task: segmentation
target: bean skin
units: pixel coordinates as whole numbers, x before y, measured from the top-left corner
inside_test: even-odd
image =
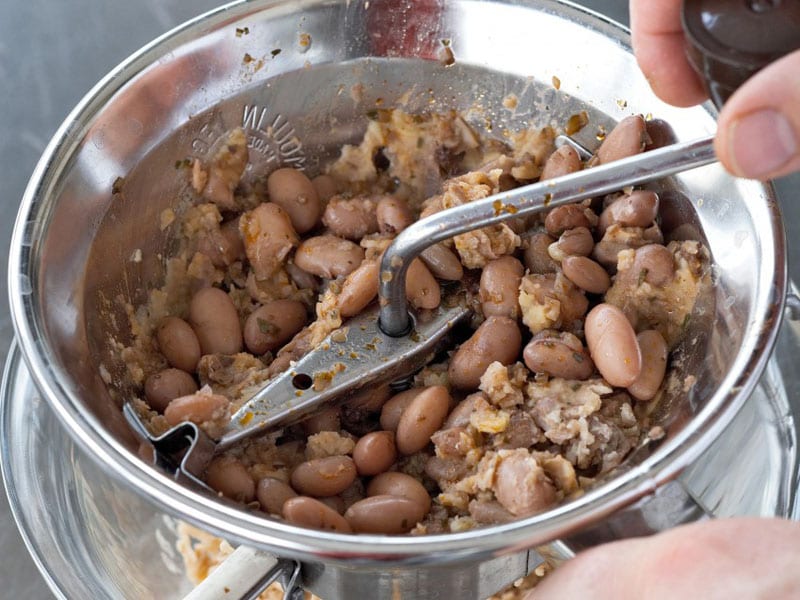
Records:
[[[438,278],[448,281],[460,281],[463,277],[464,273],[462,264],[456,255],[449,249],[441,243],[437,243],[425,249],[420,256],[423,261],[433,275]]]
[[[601,213],[598,225],[598,234],[602,237],[609,226],[615,223],[628,227],[648,227],[653,223],[658,213],[659,199],[655,192],[643,190],[637,190],[628,195],[623,196],[614,201]]]
[[[306,307],[300,302],[292,300],[275,300],[258,308],[251,313],[245,322],[243,337],[248,351],[256,355],[260,355],[278,348],[288,341],[304,327],[307,321],[307,314]]]
[[[381,410],[380,420],[380,424],[383,430],[396,432],[402,414],[415,397],[422,392],[425,388],[412,388],[392,396],[383,406]]]
[[[352,533],[352,529],[343,516],[319,500],[305,496],[299,496],[286,500],[282,508],[281,513],[288,523],[313,529],[331,531],[342,533]]]
[[[411,476],[401,472],[391,471],[376,475],[368,484],[366,488],[366,492],[368,496],[386,495],[393,495],[407,498],[413,501],[423,508],[426,514],[430,510],[431,502],[430,494],[418,480]]]
[[[590,354],[599,372],[610,385],[617,387],[627,387],[635,382],[642,370],[642,355],[636,335],[630,323],[621,310],[614,305],[603,303],[594,307],[585,318],[585,334]]]
[[[282,508],[285,502],[291,498],[297,497],[297,493],[286,483],[278,479],[270,477],[266,477],[259,480],[256,489],[256,498],[261,506],[261,510],[270,514],[281,515]]]
[[[348,275],[360,266],[364,258],[364,250],[356,244],[351,241],[330,235],[322,235],[304,240],[297,249],[294,260],[297,266],[307,272],[317,276],[330,279]]]
[[[296,232],[301,235],[314,228],[318,223],[322,210],[316,189],[309,178],[299,170],[291,168],[281,168],[272,172],[267,179],[267,189],[270,201],[279,206],[287,213]]]
[[[390,431],[377,431],[366,434],[359,439],[353,451],[353,460],[359,475],[364,476],[371,476],[387,471],[395,461],[397,457],[397,450],[394,438],[394,433]]]
[[[378,232],[378,222],[376,214],[376,201],[366,198],[357,198],[347,199],[339,197],[334,197],[329,202],[322,216],[322,222],[336,236],[352,240],[359,240],[368,234]]]
[[[235,354],[241,351],[243,342],[241,327],[238,314],[231,298],[219,288],[209,287],[200,290],[194,295],[190,303],[189,312],[189,321],[199,341],[202,354]]]
[[[411,305],[416,308],[427,309],[433,309],[439,306],[441,299],[441,290],[439,284],[424,264],[419,258],[415,258],[411,263],[407,272],[406,285],[406,296]]]
[[[294,489],[304,495],[319,497],[333,496],[342,492],[352,484],[357,475],[356,468],[351,458],[346,456],[332,456],[314,459],[299,464],[293,471],[291,475],[291,484]]]
[[[628,391],[636,400],[648,401],[654,398],[660,387],[665,375],[667,365],[668,353],[667,344],[662,335],[656,330],[646,330],[637,335],[638,340],[642,355],[642,370],[636,380],[627,387]]]
[[[347,318],[359,313],[374,300],[378,293],[380,264],[379,260],[364,260],[360,266],[350,273],[342,284],[341,291],[338,297],[338,304],[341,316]]]
[[[564,275],[578,287],[590,293],[599,294],[603,294],[610,288],[611,282],[609,275],[606,271],[600,264],[585,256],[568,256],[562,262],[562,268]]]
[[[205,480],[211,488],[229,498],[245,503],[255,500],[255,483],[245,467],[239,460],[226,457],[215,458],[208,466],[205,475]]]
[[[481,273],[479,293],[482,310],[485,316],[503,316],[513,318],[518,318],[520,311],[518,300],[520,282],[525,269],[517,258],[505,256],[488,262]]]
[[[439,429],[445,421],[450,406],[451,398],[445,386],[432,386],[425,389],[415,397],[401,414],[396,433],[396,441],[397,449],[401,454],[410,455],[426,447],[433,433]]]
[[[507,317],[490,316],[482,323],[469,339],[460,346],[451,359],[448,372],[450,382],[456,389],[471,390],[477,389],[480,383],[480,378],[491,362],[498,361],[505,365],[511,364],[518,358],[521,348],[521,334],[516,321]]]
[[[545,163],[540,177],[540,181],[551,179],[581,170],[582,164],[579,156],[576,150],[569,145],[565,144],[559,148],[549,156]]]
[[[164,417],[171,427],[185,421],[201,424],[211,420],[229,404],[228,398],[221,395],[200,392],[179,397],[172,400],[164,411]]]
[[[604,164],[641,153],[644,149],[648,140],[645,119],[640,115],[635,115],[626,118],[619,122],[607,136],[597,151],[596,157],[598,164]]]
[[[376,208],[376,216],[380,233],[397,234],[413,223],[413,216],[406,202],[402,199],[386,196],[379,201]]]
[[[356,533],[368,533],[397,534],[408,533],[426,514],[416,502],[404,497],[388,495],[370,496],[353,504],[345,512],[344,518]]]
[[[528,343],[523,352],[523,358],[527,367],[534,373],[545,373],[553,377],[558,377],[570,380],[586,380],[594,373],[594,364],[578,338],[569,333],[558,333],[547,331],[538,334]]]
[[[199,389],[193,377],[183,370],[171,368],[154,374],[148,377],[145,383],[145,397],[148,404],[151,408],[162,413],[173,399],[193,394]]]

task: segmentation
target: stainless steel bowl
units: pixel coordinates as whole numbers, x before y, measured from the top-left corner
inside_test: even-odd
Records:
[[[662,217],[674,237],[704,237],[716,263],[713,308],[706,320],[696,319],[684,351],[686,368],[697,380],[689,392],[673,397],[660,413],[667,435],[659,444],[641,447],[615,476],[571,503],[517,522],[457,534],[416,537],[348,536],[305,530],[242,511],[182,487],[137,459],[136,442],[119,414],[119,399],[129,390],[110,335],[124,342],[128,335],[122,302],[142,303],[148,290],[160,284],[170,241],[159,228],[159,216],[182,192],[171,165],[187,155],[203,155],[222,131],[246,125],[256,169],[292,164],[313,174],[345,143],[359,139],[369,110],[402,102],[408,110],[460,108],[478,124],[497,133],[529,122],[563,124],[570,115],[586,110],[591,123],[576,137],[593,147],[597,128],[637,112],[668,120],[678,141],[714,132],[714,111],[708,107],[680,110],[659,103],[638,71],[623,28],[571,4],[549,0],[518,2],[433,1],[421,2],[304,0],[300,2],[242,2],[219,8],[158,39],[102,80],[72,113],[46,150],[23,199],[12,242],[9,287],[17,338],[34,383],[77,442],[117,481],[170,513],[237,541],[304,561],[307,586],[329,598],[347,597],[366,589],[377,595],[395,590],[422,598],[441,585],[479,598],[529,569],[526,548],[569,537],[574,544],[669,526],[695,513],[687,495],[669,501],[677,508],[659,521],[642,517],[630,528],[631,515],[647,515],[677,476],[717,439],[755,388],[777,332],[786,291],[784,236],[772,190],[755,182],[731,179],[718,165],[683,174],[662,189],[670,199]],[[438,61],[442,40],[449,40],[457,60],[451,67]],[[504,109],[502,100],[512,92],[519,98],[515,110]],[[116,178],[123,195],[111,198]],[[310,35],[310,45],[301,43],[301,33]],[[130,260],[141,249],[142,261]]]

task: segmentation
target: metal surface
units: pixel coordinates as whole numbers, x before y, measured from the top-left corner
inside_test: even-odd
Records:
[[[13,214],[27,180],[47,141],[68,111],[97,80],[132,51],[174,25],[217,4],[208,0],[75,0],[65,3],[54,0],[32,0],[28,2],[0,2],[0,78],[4,91],[0,99],[0,178],[4,183],[4,193],[0,200],[6,215]],[[20,551],[22,543],[4,501],[0,496],[0,548],[5,556],[0,566],[0,580],[8,597],[43,598],[51,595],[27,555]],[[800,189],[800,175],[777,181],[778,194],[785,216],[789,239],[791,273],[796,280],[800,274],[796,240],[800,239],[800,201],[795,190]],[[71,444],[28,382],[15,390],[33,412],[25,416],[45,427],[46,434],[28,441],[35,449],[43,440],[64,442],[52,456],[59,458],[72,453]],[[40,531],[42,544],[37,548],[39,560],[49,562],[51,570],[59,563],[68,571],[71,566],[85,567],[85,560],[60,563],[47,551],[71,542],[68,538],[58,536],[57,531],[44,528]],[[5,294],[0,296],[0,354],[5,358],[12,335]],[[627,20],[626,3],[615,0],[597,1],[583,3],[622,22]],[[50,512],[45,510],[39,489],[21,499],[45,523]],[[74,597],[88,597],[91,577],[73,580],[80,587],[70,587],[61,580],[55,583],[65,590],[77,590]],[[12,220],[6,218],[0,224],[3,264],[7,255]],[[795,346],[781,347],[778,357],[794,373]],[[142,502],[137,520],[141,524],[150,507]],[[134,557],[127,556],[129,570],[136,569]],[[169,579],[173,593],[181,579]],[[785,415],[774,417],[792,428]],[[85,556],[87,549],[77,549],[74,557]],[[43,492],[53,494],[59,488],[50,486]],[[795,391],[798,385],[791,381],[787,385]],[[136,497],[130,497],[131,506],[137,506]],[[122,586],[127,580],[123,575],[117,582]],[[64,473],[54,472],[55,482]],[[763,490],[763,486],[756,484],[751,489]]]

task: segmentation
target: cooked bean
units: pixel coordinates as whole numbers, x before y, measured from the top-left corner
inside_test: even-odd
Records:
[[[151,408],[159,412],[163,412],[171,401],[177,398],[193,394],[199,389],[193,377],[183,370],[170,368],[151,375],[145,380],[145,397],[148,404]]]
[[[295,285],[300,289],[311,290],[315,292],[319,291],[320,286],[319,281],[314,275],[305,271],[292,262],[287,262],[285,266],[287,273]]]
[[[339,514],[344,514],[346,507],[344,500],[341,496],[337,495],[338,496],[334,496],[319,498],[319,501],[326,505],[335,511]]]
[[[238,314],[235,306],[229,295],[219,288],[208,287],[197,291],[190,302],[189,311],[189,321],[199,341],[202,354],[236,354],[242,350],[242,332]]]
[[[298,496],[298,494],[286,483],[278,479],[270,477],[266,477],[259,480],[256,489],[256,497],[261,506],[261,510],[270,514],[281,515],[282,507],[287,500]]]
[[[504,316],[512,318],[518,318],[520,311],[518,299],[520,282],[525,269],[517,258],[505,256],[489,262],[484,268],[481,274],[479,293],[482,311],[485,316]]]
[[[556,502],[556,490],[537,461],[525,452],[512,454],[503,458],[497,468],[493,489],[498,500],[503,507],[517,517],[532,515],[547,508]]]
[[[630,271],[632,277],[636,277],[640,283],[645,281],[653,286],[663,286],[673,280],[675,273],[674,256],[665,246],[658,244],[650,244],[636,249],[633,264]]]
[[[598,225],[598,232],[601,237],[612,223],[617,223],[624,226],[637,227],[648,227],[653,223],[658,213],[659,199],[655,192],[643,190],[637,190],[628,195],[624,195],[613,202],[601,213]]]
[[[314,228],[318,222],[322,211],[321,204],[316,189],[309,178],[301,171],[291,168],[279,168],[271,173],[267,179],[267,189],[270,201],[278,205],[286,211],[296,232],[302,234]]]
[[[545,163],[540,177],[540,181],[551,179],[581,170],[582,164],[579,156],[576,150],[569,145],[564,144],[549,156]]]
[[[361,264],[364,258],[364,250],[354,242],[330,235],[322,235],[304,240],[297,249],[294,260],[297,266],[311,274],[330,279],[350,274]]]
[[[201,392],[179,397],[172,400],[164,411],[165,420],[171,426],[187,421],[199,424],[209,421],[221,414],[230,402],[225,396]]]
[[[315,177],[310,181],[314,187],[320,202],[324,203],[340,192],[340,187],[336,179],[329,175],[323,174]]]
[[[593,224],[592,220],[587,211],[592,212],[581,204],[567,204],[553,209],[548,213],[545,219],[545,227],[550,235],[559,235],[567,230],[579,227],[591,228]]]
[[[390,196],[386,196],[379,201],[376,208],[376,216],[380,233],[396,234],[403,230],[413,223],[413,216],[407,204],[404,200]]]
[[[300,464],[291,472],[291,486],[302,494],[318,497],[332,496],[340,493],[349,487],[353,482],[357,474],[353,460],[347,456],[332,456],[308,460]]]
[[[375,386],[369,386],[356,393],[346,401],[345,406],[348,408],[362,410],[368,412],[379,412],[389,399],[392,393],[389,383]]]
[[[642,370],[637,378],[627,389],[629,393],[637,399],[645,401],[650,400],[656,395],[664,378],[667,364],[668,350],[666,342],[661,334],[656,330],[646,330],[637,335],[638,340],[642,355]]]
[[[394,433],[390,431],[376,431],[367,434],[359,439],[353,451],[353,460],[359,475],[366,476],[376,475],[387,471],[395,461],[397,457],[397,450],[394,438]]]
[[[419,258],[415,258],[411,263],[407,272],[406,285],[406,295],[408,300],[413,307],[420,309],[432,309],[439,306],[441,299],[441,290],[439,284],[424,264]]]
[[[353,240],[359,240],[364,236],[378,231],[378,222],[376,214],[376,202],[371,199],[362,197],[347,199],[339,197],[333,197],[326,207],[322,217],[323,224],[330,229],[332,233],[340,237]]]
[[[642,358],[639,344],[632,326],[621,310],[614,305],[603,303],[594,307],[585,318],[585,334],[590,354],[598,370],[609,384],[616,387],[627,387],[637,379],[642,369]]]
[[[340,414],[341,408],[334,406],[320,410],[314,413],[308,418],[301,423],[306,434],[308,436],[324,431],[339,431],[340,427]]]
[[[435,277],[449,281],[460,281],[463,277],[463,267],[459,259],[451,250],[441,243],[437,243],[425,249],[420,256],[430,271]]]
[[[560,237],[558,241],[548,247],[548,252],[551,258],[560,262],[567,256],[588,256],[591,252],[594,246],[594,239],[589,229],[582,227],[565,230]]]
[[[601,265],[589,258],[584,256],[568,256],[562,262],[562,268],[564,275],[570,279],[576,286],[590,293],[599,294],[605,293],[609,289],[611,282],[609,275]]]
[[[171,316],[160,322],[155,336],[160,350],[171,366],[190,373],[194,372],[201,355],[200,343],[194,331],[188,323],[179,317]]]
[[[390,471],[392,472],[385,472],[373,478],[368,484],[366,488],[366,492],[368,496],[391,495],[403,497],[413,501],[421,507],[426,514],[430,510],[431,502],[430,495],[423,485],[416,478],[401,472]]]
[[[381,429],[389,431],[396,432],[402,413],[406,409],[416,396],[422,392],[425,388],[411,388],[395,395],[388,400],[383,406],[381,410],[380,421]]]
[[[445,420],[450,407],[450,396],[447,389],[443,386],[432,386],[425,389],[414,398],[402,413],[396,431],[396,443],[398,451],[405,455],[410,455],[424,448],[428,444],[433,433],[441,427]]]
[[[289,340],[304,327],[307,321],[307,313],[305,305],[295,300],[275,300],[256,309],[248,316],[244,326],[244,342],[249,352],[258,355],[277,349]]]
[[[255,483],[244,465],[238,459],[227,457],[220,457],[211,461],[207,468],[205,475],[205,480],[211,488],[225,496],[237,501],[246,503],[255,500]]]
[[[286,500],[283,506],[281,512],[286,521],[292,524],[313,529],[332,531],[343,533],[351,533],[352,529],[343,516],[319,500],[305,496],[299,496]]]
[[[364,260],[361,265],[349,274],[342,284],[340,293],[338,297],[338,304],[341,316],[347,318],[359,313],[374,300],[378,293],[380,264],[379,260]]]
[[[292,225],[290,217],[279,205],[269,202],[261,204],[253,210],[243,214],[239,223],[246,254],[257,280],[269,279],[283,264],[286,258],[299,241],[298,236]]]
[[[532,235],[529,240],[528,247],[525,249],[523,258],[526,268],[532,273],[538,274],[555,273],[558,267],[556,263],[550,255],[548,250],[551,244],[555,243],[555,239],[546,233],[540,232]]]
[[[451,359],[448,373],[450,382],[455,388],[464,390],[477,389],[481,378],[488,365],[497,360],[505,365],[511,364],[518,358],[521,347],[521,334],[516,321],[507,317],[490,316],[483,322],[468,340],[461,345]]]
[[[366,498],[351,505],[345,513],[344,517],[355,533],[371,533],[394,534],[407,533],[428,514],[415,502],[405,497],[387,495],[380,495]]]
[[[450,412],[443,426],[444,428],[465,427],[470,424],[470,417],[475,409],[475,404],[478,399],[488,400],[483,392],[476,392],[468,396],[456,405],[454,409]]]
[[[239,229],[239,222],[237,218],[221,224],[219,231],[211,233],[198,239],[198,251],[208,256],[214,266],[221,268],[229,267],[233,262],[245,258],[244,246]]]
[[[594,364],[578,338],[572,334],[565,332],[554,335],[550,332],[540,332],[526,346],[523,353],[524,362],[529,369],[536,373],[545,373],[553,377],[558,377],[570,380],[584,380],[589,378],[594,371]]]
[[[645,120],[641,115],[635,115],[626,118],[619,122],[606,137],[596,153],[596,158],[600,165],[641,153],[644,149],[648,139]]]

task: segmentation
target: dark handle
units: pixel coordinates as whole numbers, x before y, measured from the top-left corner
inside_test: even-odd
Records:
[[[721,107],[733,92],[754,74],[770,63],[800,48],[800,0],[684,0],[682,14],[683,26],[687,41],[687,54],[690,62],[705,82],[709,95],[717,107]]]

